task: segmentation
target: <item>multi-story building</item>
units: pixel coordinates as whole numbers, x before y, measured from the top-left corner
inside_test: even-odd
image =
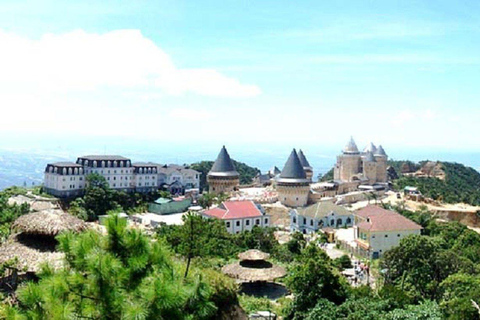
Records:
[[[261,206],[251,201],[225,201],[219,206],[205,211],[201,213],[204,217],[211,218],[215,218],[224,221],[228,232],[232,234],[239,233],[245,230],[252,230],[254,226],[262,227],[268,227],[270,224],[270,216],[265,214]]]
[[[44,181],[44,188],[47,193],[59,197],[72,197],[80,195],[84,192],[85,184],[85,175],[83,166],[72,162],[58,162],[54,163],[48,164],[45,170]]]
[[[158,190],[159,185],[158,184],[158,170],[157,165],[150,163],[133,163],[133,169],[134,185],[135,191],[140,192],[149,192],[153,191]]]
[[[201,173],[188,167],[172,164],[168,165],[157,165],[158,171],[158,185],[162,188],[167,189],[173,194],[183,194],[185,190],[194,189],[199,189],[200,185],[200,177]]]
[[[112,155],[91,155],[79,157],[75,163],[71,162],[61,162],[48,164],[45,171],[44,185],[46,192],[58,197],[71,197],[81,195],[86,187],[86,176],[93,173],[103,176],[111,188],[119,191],[132,192],[146,192],[153,191],[158,189],[158,170],[156,165],[147,163],[142,163],[132,164],[131,160],[124,157]]]
[[[328,227],[333,228],[349,227],[353,226],[354,220],[353,213],[344,208],[329,201],[322,201],[309,206],[290,210],[290,230],[293,232],[297,231],[305,234],[309,234],[317,232],[320,229]]]
[[[399,245],[401,239],[413,234],[420,235],[422,227],[414,222],[395,212],[372,205],[370,205],[356,212],[355,217],[354,236],[357,247],[357,254],[370,258],[379,258],[388,250]]]
[[[130,159],[121,156],[111,155],[90,155],[86,156],[78,157],[76,163],[83,166],[85,175],[96,173],[104,177],[111,188],[116,190],[128,192],[135,190],[134,169]]]

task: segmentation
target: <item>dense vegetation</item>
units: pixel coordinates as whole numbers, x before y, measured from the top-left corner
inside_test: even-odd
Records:
[[[408,177],[404,176],[395,181],[395,189],[400,190],[407,186],[416,186],[424,196],[437,200],[449,203],[455,203],[462,202],[474,205],[480,205],[480,173],[474,169],[457,163],[442,162],[441,164],[445,174],[445,180],[432,177]]]
[[[251,184],[253,179],[261,171],[257,168],[251,167],[244,163],[232,160],[238,173],[240,177],[240,185],[246,185]],[[201,172],[200,187],[201,191],[207,189],[207,174],[211,169],[214,163],[213,161],[200,161],[202,162],[195,163],[191,165],[191,168],[200,172]]]
[[[4,304],[0,311],[0,317],[8,319],[190,319],[213,319],[221,309],[236,302],[235,286],[232,281],[212,270],[194,269],[188,276],[184,276],[185,264],[173,259],[165,245],[160,242],[153,242],[140,231],[126,228],[125,221],[113,216],[107,223],[108,234],[104,236],[97,232],[91,230],[81,234],[65,234],[58,237],[60,250],[66,254],[66,265],[63,269],[55,271],[46,266],[39,275],[39,281],[26,283],[17,292],[19,303],[15,308]]]
[[[29,205],[25,203],[21,205],[8,205],[8,199],[12,196],[20,194],[26,194],[26,189],[22,188],[15,187],[11,187],[4,190],[0,192],[0,243],[4,242],[10,234],[10,227],[13,221],[21,215],[28,213],[30,209]]]
[[[166,197],[171,196],[164,191],[159,191],[148,193],[128,193],[116,190],[110,188],[108,183],[103,176],[95,173],[87,176],[87,185],[84,196],[74,199],[69,205],[69,212],[74,215],[85,220],[94,221],[98,216],[113,212],[146,212],[148,203],[157,199],[161,196]]]
[[[393,167],[398,175],[400,176],[404,173],[410,172],[414,172],[420,169],[422,163],[417,163],[407,160],[388,160],[387,165]]]
[[[319,181],[323,182],[330,181],[334,179],[334,168],[331,168],[330,170],[323,175],[319,175]]]
[[[284,282],[294,294],[293,301],[285,298],[274,304],[265,299],[241,296],[240,301],[248,311],[269,309],[281,314],[287,319],[353,319],[480,319],[478,312],[470,301],[480,301],[480,235],[458,223],[438,223],[433,220],[431,214],[424,208],[417,212],[409,212],[400,207],[393,207],[397,211],[420,224],[424,227],[424,235],[407,237],[395,248],[386,253],[380,264],[381,273],[377,275],[377,289],[374,291],[367,287],[352,288],[338,272],[352,264],[346,255],[332,261],[315,243],[307,244],[302,234],[296,233],[292,235],[292,241],[282,245],[275,241],[272,229],[255,229],[235,235],[228,234],[221,221],[213,220],[202,221],[199,217],[186,218],[184,226],[166,226],[158,230],[157,237],[171,245],[175,252],[186,258],[197,257],[195,265],[219,266],[236,257],[237,253],[253,247],[272,254],[272,259],[287,266],[289,273]]]

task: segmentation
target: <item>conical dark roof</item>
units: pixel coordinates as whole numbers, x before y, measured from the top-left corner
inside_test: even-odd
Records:
[[[308,169],[312,170],[312,168],[305,156],[302,150],[300,149],[298,153],[298,157],[302,166],[305,169],[303,170],[308,170]]]
[[[295,149],[293,149],[279,177],[278,182],[308,182],[306,175],[297,153]]]
[[[376,152],[375,155],[383,156],[387,156],[386,152],[385,151],[381,145],[378,146],[380,147],[378,147]]]
[[[209,175],[228,176],[232,176],[239,175],[235,168],[235,167],[225,147],[226,146],[223,146],[216,160],[208,174]]]

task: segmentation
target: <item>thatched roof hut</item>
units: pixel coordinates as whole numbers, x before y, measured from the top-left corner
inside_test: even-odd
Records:
[[[252,282],[261,281],[271,282],[286,275],[286,269],[280,266],[273,265],[269,268],[248,268],[243,266],[237,263],[227,265],[222,268],[222,272],[227,275],[233,278],[248,282]]]
[[[270,256],[269,254],[256,250],[249,250],[238,255],[241,261],[227,265],[222,268],[223,273],[233,278],[246,282],[256,282],[258,281],[271,282],[278,278],[285,276],[286,272],[285,268],[278,266],[266,261]]]
[[[252,249],[238,254],[239,259],[242,260],[260,261],[261,260],[268,260],[270,256],[270,254],[262,252],[262,251],[256,249]]]
[[[12,225],[12,229],[25,234],[36,235],[55,236],[62,232],[70,231],[79,232],[85,230],[86,224],[81,220],[69,214],[61,212],[51,211],[43,211],[27,214],[19,217]]]
[[[52,267],[57,268],[62,266],[64,255],[62,252],[54,252],[55,244],[50,241],[40,241],[24,235],[18,234],[10,237],[0,248],[0,265],[16,258],[17,262],[13,266],[21,272],[31,272],[35,273],[39,271],[42,263],[48,262]]]

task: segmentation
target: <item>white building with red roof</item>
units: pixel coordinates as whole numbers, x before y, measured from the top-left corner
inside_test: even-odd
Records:
[[[256,204],[252,201],[225,201],[219,206],[202,212],[202,216],[209,218],[216,218],[224,221],[228,232],[233,234],[235,233],[239,233],[245,230],[250,230],[255,226],[262,227],[268,227],[270,224],[270,216],[265,214],[261,206]]]
[[[357,246],[357,253],[365,257],[378,258],[382,256],[387,250],[399,245],[401,239],[413,234],[420,235],[422,227],[416,223],[393,211],[387,210],[378,206],[370,205],[357,211],[355,215],[356,224],[354,228],[354,235]]]

